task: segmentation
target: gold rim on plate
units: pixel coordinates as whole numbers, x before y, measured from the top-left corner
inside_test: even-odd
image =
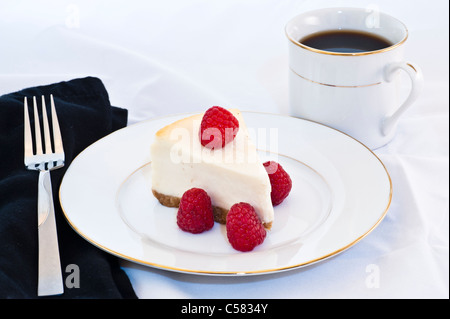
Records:
[[[359,242],[376,228],[385,217],[391,204],[392,199],[393,187],[391,178],[384,164],[378,156],[364,144],[347,134],[324,124],[309,120],[282,114],[270,113],[265,112],[243,111],[243,113],[251,113],[285,117],[302,120],[314,123],[331,129],[351,138],[360,144],[365,148],[379,161],[386,173],[389,181],[390,191],[387,205],[379,218],[371,228],[363,234],[350,243],[332,252],[316,258],[300,263],[288,266],[282,267],[249,271],[211,271],[188,269],[164,265],[132,257],[109,248],[97,242],[82,232],[70,219],[63,205],[61,195],[61,185],[59,189],[59,199],[61,207],[65,217],[69,224],[78,234],[97,247],[111,254],[126,260],[161,269],[185,273],[209,275],[240,275],[265,274],[296,269],[319,262],[336,255],[344,251]],[[192,112],[187,113],[176,114],[158,117],[136,123],[109,134],[86,148],[87,149],[93,146],[99,141],[104,139],[108,136],[132,126],[139,125],[168,117],[187,114],[192,114]],[[136,169],[125,178],[121,185],[131,176],[137,171],[150,163],[145,163]],[[64,183],[64,176],[60,185]],[[83,152],[83,150],[73,161]]]

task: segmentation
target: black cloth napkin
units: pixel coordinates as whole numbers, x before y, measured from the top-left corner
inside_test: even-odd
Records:
[[[65,167],[51,172],[62,271],[65,285],[64,295],[44,298],[84,298],[101,299],[125,298],[130,299],[136,296],[129,279],[119,265],[118,258],[98,249],[76,233],[67,222],[61,210],[58,193],[62,177],[72,161],[80,152],[95,141],[127,124],[127,110],[111,106],[108,94],[100,78],[88,77],[64,82],[24,89],[18,92],[0,96],[0,298],[37,298],[38,231],[37,226],[37,192],[38,172],[26,170],[24,165],[23,100],[26,95],[31,109],[32,97],[36,95],[39,106],[41,94],[47,97],[53,94],[62,135],[65,153]],[[75,269],[68,265],[78,265],[79,277],[75,277]]]

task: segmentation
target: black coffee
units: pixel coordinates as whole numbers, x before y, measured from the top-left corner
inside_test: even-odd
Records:
[[[387,48],[393,44],[383,37],[366,32],[353,30],[330,30],[315,33],[307,36],[299,40],[299,42],[309,47],[326,51],[342,53],[353,53],[373,51]]]

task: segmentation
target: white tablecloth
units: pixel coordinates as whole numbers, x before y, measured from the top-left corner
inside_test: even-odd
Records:
[[[109,91],[111,104],[129,109],[129,124],[159,115],[202,110],[212,105],[232,106],[243,109],[287,114],[288,110],[287,83],[287,41],[284,34],[284,25],[294,15],[311,9],[334,6],[350,6],[382,11],[401,19],[408,27],[407,58],[421,66],[426,81],[422,95],[401,119],[395,139],[388,145],[375,151],[389,171],[394,189],[391,207],[382,223],[363,240],[345,252],[323,262],[300,269],[268,275],[241,277],[216,277],[177,273],[147,267],[124,261],[121,265],[130,278],[138,296],[142,298],[449,298],[449,29],[448,0],[416,1],[398,0],[380,1],[235,0],[103,1],[22,1],[2,0],[0,4],[0,95],[27,87],[91,75],[101,78]]]

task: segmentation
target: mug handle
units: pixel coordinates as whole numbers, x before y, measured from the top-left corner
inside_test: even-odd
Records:
[[[423,75],[421,69],[416,65],[409,62],[402,61],[404,62],[398,62],[392,63],[387,65],[384,71],[384,77],[387,82],[391,82],[396,71],[401,70],[405,71],[409,76],[411,80],[411,90],[408,96],[401,106],[391,115],[387,116],[384,120],[382,124],[382,132],[385,136],[389,134],[396,124],[401,116],[412,103],[416,100],[420,93],[422,89],[423,85]]]

